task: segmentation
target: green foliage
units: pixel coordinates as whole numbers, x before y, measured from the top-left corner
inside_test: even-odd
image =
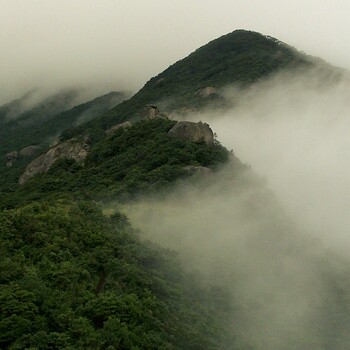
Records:
[[[228,160],[229,152],[223,147],[218,144],[209,147],[204,143],[187,142],[169,137],[168,132],[176,122],[164,119],[156,119],[136,123],[130,128],[117,130],[112,136],[104,138],[93,146],[85,162],[84,166],[72,160],[60,160],[54,164],[47,174],[35,177],[11,195],[12,199],[16,197],[19,203],[24,199],[31,200],[58,193],[66,192],[87,198],[99,198],[105,200],[109,198],[128,199],[141,195],[166,189],[173,184],[175,180],[189,176],[184,166],[192,165],[210,167],[214,169]]]
[[[138,120],[140,112],[146,104],[156,102],[166,105],[169,111],[185,108],[199,108],[218,101],[216,96],[204,99],[195,94],[199,89],[209,86],[218,88],[231,83],[245,86],[279,69],[306,64],[304,57],[293,49],[261,34],[243,31],[235,31],[204,46],[149,81],[136,95],[97,118],[74,128],[80,121],[80,117],[93,108],[93,118],[106,111],[106,104],[95,100],[62,113],[68,101],[64,98],[38,106],[14,120],[7,120],[6,115],[16,104],[0,109],[0,155],[33,144],[46,144],[49,137],[66,127],[61,139],[90,134],[92,148],[83,165],[71,160],[58,160],[47,174],[36,176],[19,189],[15,183],[29,160],[18,160],[12,168],[0,167],[0,287],[0,348],[17,349],[213,349],[236,348],[228,322],[229,307],[224,291],[202,286],[198,279],[184,272],[173,253],[140,241],[124,215],[117,212],[109,218],[104,217],[91,200],[110,198],[124,200],[166,189],[176,181],[190,175],[184,167],[201,165],[215,169],[228,160],[229,152],[217,143],[212,146],[169,138],[168,132],[175,122],[161,119],[138,122],[130,128],[117,130],[113,135],[106,137],[105,130],[112,125],[125,120]]]
[[[57,138],[62,130],[73,127],[88,120],[92,119],[108,110],[122,100],[126,96],[122,93],[118,92],[113,92],[69,109],[77,96],[77,92],[72,91],[62,93],[53,95],[32,108],[21,113],[22,105],[20,99],[13,102],[0,108],[0,189],[5,189],[10,192],[16,185],[19,177],[23,172],[26,165],[41,152],[43,152],[55,138]],[[5,154],[11,151],[19,151],[25,147],[31,145],[40,145],[41,149],[34,153],[32,157],[24,158],[17,160],[11,168],[7,168],[5,162]],[[20,114],[15,117],[6,117],[12,110],[16,110]]]
[[[22,208],[1,212],[0,217],[0,347],[12,349],[34,348],[39,349],[107,349],[111,348],[134,349],[220,349],[220,340],[227,330],[219,328],[224,321],[222,312],[217,312],[222,306],[204,292],[198,281],[183,273],[172,254],[150,245],[140,242],[123,215],[117,213],[108,220],[92,203],[62,200],[55,202],[35,202]]]
[[[218,89],[227,85],[232,84],[244,87],[249,85],[260,79],[280,70],[312,65],[308,57],[292,48],[274,39],[255,32],[241,30],[237,30],[212,41],[197,50],[187,57],[175,63],[158,75],[149,80],[142,89],[130,99],[121,103],[98,118],[75,129],[66,130],[63,134],[63,138],[67,139],[79,134],[98,129],[105,129],[116,123],[128,120],[137,120],[141,111],[147,104],[156,103],[165,108],[168,112],[175,111],[180,111],[184,108],[198,109],[220,101],[217,95],[204,99],[195,93],[209,85]]]

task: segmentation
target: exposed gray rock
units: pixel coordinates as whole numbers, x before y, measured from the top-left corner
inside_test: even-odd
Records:
[[[82,162],[86,157],[88,153],[90,146],[88,143],[74,139],[73,139],[60,143],[53,147],[48,150],[48,151],[32,161],[26,168],[19,180],[19,184],[22,185],[23,184],[35,175],[47,172],[50,168],[57,160],[62,159],[73,159],[78,162]]]
[[[168,114],[166,113],[161,113],[156,105],[150,104],[145,107],[141,113],[141,119],[144,120],[156,119],[157,118],[168,119]]]
[[[6,154],[6,165],[7,167],[11,167],[13,164],[18,158],[18,152],[16,151],[12,151]]]
[[[193,142],[199,142],[204,141],[208,145],[212,145],[214,142],[214,136],[212,131],[208,124],[200,122],[196,123],[187,121],[181,121],[174,125],[172,129],[171,128],[169,132],[169,136],[180,139]]]
[[[128,121],[114,125],[110,128],[105,131],[105,132],[107,135],[111,135],[119,129],[122,128],[127,128],[132,126],[132,123]]]
[[[207,87],[203,89],[202,89],[198,91],[197,91],[196,95],[201,96],[199,97],[204,97],[204,98],[208,97],[217,93],[217,90],[213,87]]]
[[[18,152],[16,151],[12,151],[6,154],[6,160],[8,161],[12,161],[18,159]]]
[[[156,105],[149,104],[151,105],[148,105],[142,110],[141,114],[141,118],[144,119],[152,119],[157,118],[157,116],[161,113]]]
[[[187,166],[183,168],[190,173],[190,174],[203,176],[207,176],[212,174],[212,170],[210,168],[201,166]]]
[[[28,158],[33,156],[39,151],[41,147],[39,146],[32,145],[24,148],[19,152],[19,157],[22,158]]]

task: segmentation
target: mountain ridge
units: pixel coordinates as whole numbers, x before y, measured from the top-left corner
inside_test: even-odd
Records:
[[[216,92],[228,84],[236,84],[243,88],[284,69],[307,69],[313,66],[305,56],[277,40],[258,33],[239,30],[212,41],[151,79],[134,96],[90,121],[62,133],[58,145],[86,143],[82,161],[75,154],[58,159],[45,173],[38,173],[20,187],[15,184],[25,164],[16,163],[0,176],[0,347],[6,349],[134,349],[195,350],[240,349],[259,350],[268,348],[285,349],[342,349],[350,342],[346,330],[350,314],[346,265],[340,259],[335,274],[327,257],[309,254],[314,241],[305,240],[261,178],[216,140],[187,137],[187,125],[181,137],[168,134],[178,122],[170,119],[155,106],[150,106],[152,113],[142,119],[141,113],[147,105],[158,103],[162,112],[180,112],[184,107],[198,111],[211,105],[221,105],[222,99]],[[156,207],[156,217],[163,239],[174,229],[176,242],[185,235],[190,258],[185,265],[175,250],[161,248],[149,242],[142,232],[134,228],[120,208],[125,204],[140,203],[139,213],[147,216],[151,210],[142,200],[150,198],[167,210],[165,198],[172,192],[176,192],[185,211],[176,212],[176,205],[170,204],[171,212],[179,222],[187,215],[191,219],[189,227],[177,227]],[[319,273],[326,289],[325,294],[314,302],[322,322],[310,331],[307,327],[299,338],[301,314],[308,305],[301,303],[295,285],[304,292],[314,280],[307,280],[302,272],[305,265],[312,274]],[[81,109],[61,113],[59,123],[73,123],[81,114]],[[296,319],[288,304],[290,295],[296,303]],[[225,219],[230,232],[227,238],[220,235]],[[264,290],[261,299],[255,300],[256,285]],[[249,287],[245,296],[240,288],[248,281]],[[281,309],[274,309],[274,299],[283,304]],[[279,323],[281,315],[287,314],[285,325]],[[267,327],[270,323],[277,325],[277,333]],[[277,291],[265,287],[269,282]],[[217,256],[210,250],[219,247]],[[120,126],[124,121],[131,122],[125,127]],[[230,288],[225,288],[227,281],[231,281]],[[239,269],[247,263],[248,270]],[[226,252],[230,260],[222,259]],[[208,269],[202,274],[201,265]],[[284,293],[291,288],[292,295]],[[265,336],[265,329],[272,331]]]

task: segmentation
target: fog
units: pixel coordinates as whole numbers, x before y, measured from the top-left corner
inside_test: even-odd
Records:
[[[350,126],[350,83],[348,77],[336,83],[330,84],[317,78],[314,72],[277,76],[255,86],[242,94],[229,89],[225,93],[236,101],[236,108],[221,115],[210,115],[206,116],[224,145],[233,149],[239,158],[251,164],[256,171],[267,178],[271,189],[276,193],[286,209],[293,217],[314,231],[316,235],[326,239],[328,243],[347,250],[350,246],[349,225],[347,210],[350,193],[350,140],[349,136]]]
[[[2,87],[0,95],[0,104],[5,103],[35,88],[58,89],[75,86],[93,87],[100,94],[113,90],[123,89],[137,91],[149,79],[204,44],[236,29],[254,30],[275,37],[312,55],[320,56],[334,64],[349,68],[350,51],[348,45],[350,3],[342,0],[311,0],[303,1],[271,0],[267,3],[260,0],[221,0],[217,1],[183,0],[172,1],[150,0],[146,2],[139,0],[49,0],[0,0],[0,47],[2,54],[0,69],[0,79]]]
[[[350,345],[350,338],[347,328],[350,321],[349,269],[350,265],[347,253],[350,246],[348,217],[347,213],[350,187],[350,168],[348,159],[350,120],[349,79],[331,83],[318,78],[317,71],[281,74],[259,83],[243,92],[232,86],[222,90],[222,94],[234,103],[230,110],[187,115],[186,119],[208,121],[222,143],[232,149],[239,158],[253,167],[242,172],[239,166],[229,167],[195,185],[181,185],[161,198],[146,199],[123,208],[134,224],[141,229],[141,237],[155,241],[165,247],[175,249],[186,266],[211,284],[220,286],[230,293],[232,306],[232,329],[245,349],[251,346],[255,349],[347,349]]]
[[[176,250],[183,262],[210,284],[218,285],[229,292],[233,309],[232,328],[245,350],[250,346],[257,350],[303,349],[350,349],[348,326],[350,313],[347,252],[350,244],[347,208],[350,196],[349,136],[350,122],[350,88],[347,80],[327,85],[316,73],[275,76],[244,91],[230,86],[220,92],[235,105],[232,109],[218,112],[209,111],[196,115],[188,115],[188,119],[209,122],[222,144],[231,149],[244,162],[250,164],[257,175],[248,170],[242,173],[235,167],[225,169],[193,187],[182,184],[162,198],[146,199],[123,208],[135,226],[141,229],[142,237]],[[69,0],[0,0],[0,48],[2,53],[0,105],[31,91],[45,91],[25,101],[31,105],[41,97],[66,88],[84,87],[88,92],[86,99],[114,90],[138,90],[150,78],[211,40],[239,28],[258,31],[275,37],[309,54],[320,56],[334,64],[349,68],[350,51],[348,45],[350,2],[341,0],[268,1],[219,0],[214,2],[194,0],[173,2],[154,0],[143,2],[139,0]]]

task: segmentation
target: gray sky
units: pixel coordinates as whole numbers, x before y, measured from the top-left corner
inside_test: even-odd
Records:
[[[207,42],[229,32],[240,28],[258,31],[278,38],[312,55],[320,56],[334,64],[350,68],[350,50],[348,37],[350,33],[350,2],[345,0],[269,0],[219,0],[213,1],[201,0],[28,0],[0,0],[0,47],[1,53],[0,78],[2,83],[0,103],[35,86],[42,86],[54,88],[75,84],[93,85],[101,91],[111,89],[125,88],[137,90],[151,77]]]

